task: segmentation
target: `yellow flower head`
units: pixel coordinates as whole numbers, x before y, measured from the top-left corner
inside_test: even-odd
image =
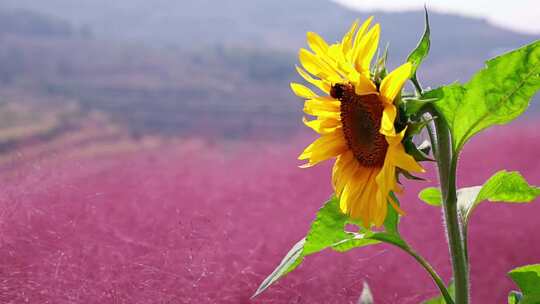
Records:
[[[410,63],[403,64],[385,77],[378,87],[372,80],[370,64],[378,46],[380,27],[378,23],[369,29],[372,17],[359,26],[356,21],[340,42],[329,45],[319,35],[311,32],[307,34],[307,41],[311,51],[300,49],[299,59],[303,68],[297,67],[298,73],[309,83],[321,90],[324,94],[317,94],[307,87],[297,83],[291,83],[291,88],[297,96],[306,99],[303,112],[317,118],[309,121],[304,117],[304,123],[322,136],[304,150],[298,158],[309,162],[301,167],[310,167],[322,161],[336,157],[332,180],[336,195],[340,198],[340,209],[354,219],[360,219],[366,228],[373,224],[380,227],[386,218],[388,201],[399,213],[404,213],[390,196],[390,191],[399,192],[400,188],[396,180],[396,167],[412,172],[424,172],[414,158],[405,152],[402,142],[405,130],[397,133],[394,124],[398,111],[394,104],[411,72],[412,67]]]

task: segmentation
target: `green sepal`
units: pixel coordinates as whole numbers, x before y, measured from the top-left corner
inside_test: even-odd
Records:
[[[418,94],[421,94],[421,87],[417,79],[417,70],[423,61],[427,56],[429,52],[430,48],[430,33],[429,18],[427,8],[423,8],[425,9],[425,28],[422,37],[418,43],[416,47],[410,54],[407,59],[408,62],[412,63],[412,67],[411,80],[415,86]]]
[[[422,181],[426,181],[426,179],[416,176],[407,171],[402,169],[398,167],[397,169],[396,167],[396,182],[402,186],[401,177],[402,176],[409,180]]]
[[[409,121],[407,124],[407,130],[405,136],[407,137],[411,137],[415,135],[420,134],[421,132],[427,125],[430,121],[424,120],[426,119],[421,118],[420,120],[416,121]]]
[[[405,97],[401,99],[400,106],[400,111],[404,113],[408,117],[415,117],[417,114],[422,112],[423,107],[440,99],[440,94],[434,94],[432,89],[432,91],[425,92],[427,93],[431,92],[429,96],[425,94],[421,96],[409,97]]]
[[[388,48],[389,50],[388,44],[387,44],[382,54],[378,53],[377,56],[376,62],[372,70],[373,80],[378,86],[386,76],[388,74],[386,66],[387,61],[388,57]]]
[[[407,154],[411,155],[416,161],[434,161],[429,155],[431,148],[429,141],[425,141],[421,143],[421,144],[417,146],[411,139],[407,139],[403,141],[403,143],[404,147]]]

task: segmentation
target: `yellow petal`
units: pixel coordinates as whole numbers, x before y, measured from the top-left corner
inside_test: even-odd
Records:
[[[376,191],[372,196],[372,200],[374,201],[372,209],[370,211],[370,218],[371,216],[373,222],[376,227],[379,227],[383,225],[387,215],[388,207],[387,205],[388,195],[382,199],[379,199],[377,193],[381,190],[377,188],[379,187],[372,187],[376,189]]]
[[[348,78],[349,78],[354,85],[356,95],[360,95],[375,94],[379,94],[375,85],[368,77],[355,71],[355,72],[350,74]]]
[[[390,191],[394,190],[396,187],[395,171],[395,167],[390,160],[390,155],[387,153],[383,167],[380,171],[378,175],[376,176],[376,180],[379,190],[377,194],[377,201],[381,202],[382,201],[386,203]]]
[[[340,104],[342,104],[338,101],[334,100],[309,99],[311,100],[307,100],[304,104],[304,111],[306,114],[313,115],[319,115],[313,113],[317,112],[335,112],[336,114],[340,114]]]
[[[412,65],[409,61],[396,69],[389,74],[382,80],[380,88],[380,93],[384,98],[386,103],[393,103],[394,100],[402,90],[403,86],[410,76],[412,69]]]
[[[369,75],[369,70],[372,59],[377,49],[379,40],[380,32],[380,24],[375,24],[364,37],[360,40],[358,48],[356,54],[353,54],[353,59],[355,63],[355,66],[358,72]]]
[[[307,99],[315,98],[319,96],[312,91],[312,90],[305,86],[301,84],[295,83],[294,82],[290,84],[291,88],[295,94],[296,95],[299,97]]]
[[[416,161],[412,156],[406,153],[404,148],[401,143],[397,145],[389,148],[387,152],[391,154],[391,158],[394,165],[403,169],[410,172],[418,172],[420,173],[425,171]]]
[[[331,86],[331,85],[321,80],[316,79],[314,78],[304,70],[296,65],[296,67],[297,72],[301,75],[302,79],[303,78],[308,82],[318,88],[322,91],[328,94],[330,90]]]
[[[405,135],[407,127],[406,128],[401,131],[401,132],[394,134],[385,135],[386,140],[390,147],[391,146],[395,146],[401,144],[402,141]]]
[[[342,194],[340,198],[340,208],[343,213],[350,215],[354,208],[361,208],[361,206],[355,205],[360,203],[357,199],[361,194],[362,190],[363,191],[370,173],[370,170],[366,170],[366,167],[357,166],[354,171],[349,181],[347,181],[343,189]],[[355,218],[358,219],[358,217]]]
[[[333,68],[323,61],[318,57],[312,53],[307,50],[302,48],[299,52],[299,58],[300,62],[306,71],[322,79],[331,77],[338,78],[340,77],[339,73]]]
[[[309,121],[308,121],[306,117],[303,117],[303,123],[307,126],[314,130],[316,132],[320,134],[326,134],[330,133],[334,131],[339,127],[341,127],[341,123],[339,120],[331,119],[317,119]]]
[[[358,26],[358,20],[355,20],[351,26],[351,27],[347,33],[344,36],[341,43],[343,54],[345,54],[351,49],[352,45],[352,39],[355,32]]]
[[[340,118],[340,114],[339,112],[325,111],[309,108],[304,108],[304,113],[309,114],[307,115],[317,116],[318,119],[332,119],[339,120]]]
[[[355,61],[355,54],[357,54],[359,49],[361,45],[360,42],[372,21],[374,16],[370,16],[360,27],[357,32],[353,43],[353,48],[350,54],[351,54],[350,59],[348,56],[348,58],[353,64]]]
[[[379,132],[384,135],[387,136],[395,136],[395,129],[394,125],[395,119],[397,115],[397,111],[396,107],[392,104],[386,104],[384,107],[383,113],[382,115],[381,124]]]
[[[372,221],[370,214],[370,208],[372,208],[372,204],[375,203],[370,195],[376,192],[376,188],[375,178],[377,169],[372,168],[360,167],[353,178],[352,184],[349,197],[347,199],[347,204],[351,218],[355,219],[359,219],[362,221],[362,225],[367,228],[371,225]]]
[[[345,57],[342,50],[342,46],[339,44],[334,44],[332,45],[331,45],[328,51],[328,55],[329,57],[325,60],[331,62],[332,62],[332,66],[338,71],[341,77],[345,77],[346,75],[347,74],[353,70],[353,68],[345,58]]]
[[[365,228],[369,228],[373,222],[377,226],[381,226],[376,221],[376,215],[382,212],[386,213],[386,210],[380,210],[381,206],[377,203],[376,198],[376,194],[378,191],[378,187],[375,180],[375,176],[377,175],[377,170],[371,169],[370,174],[366,182],[365,189],[361,195],[358,199],[361,204],[360,208],[355,209],[352,214],[356,217],[357,216],[362,219],[362,223]]]
[[[328,51],[328,45],[325,40],[316,33],[312,32],[308,32],[307,35],[307,42],[310,47],[317,55],[324,54]]]
[[[308,160],[308,163],[300,167],[309,167],[314,165],[320,162],[337,156],[345,152],[347,148],[345,140],[342,132],[336,130],[335,132],[328,134],[323,135],[306,148],[303,152],[298,158],[300,160]]]
[[[354,157],[351,151],[348,151],[338,157],[333,167],[332,176],[332,183],[336,194],[339,198],[346,184],[351,181],[353,175],[356,171],[358,167],[358,163],[356,162]]]

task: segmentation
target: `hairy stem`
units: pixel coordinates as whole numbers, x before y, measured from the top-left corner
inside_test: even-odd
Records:
[[[431,265],[421,256],[411,248],[407,245],[408,246],[400,246],[393,243],[388,243],[398,247],[406,252],[414,258],[429,274],[439,289],[443,297],[448,304],[454,304],[454,302],[444,282]]]
[[[469,279],[468,260],[464,240],[463,228],[460,223],[457,203],[456,178],[457,156],[453,154],[452,143],[448,126],[446,122],[438,114],[435,108],[429,106],[426,111],[435,119],[433,125],[429,128],[431,140],[435,156],[437,160],[441,190],[443,198],[443,205],[446,228],[452,264],[455,286],[455,300],[456,304],[469,304]]]

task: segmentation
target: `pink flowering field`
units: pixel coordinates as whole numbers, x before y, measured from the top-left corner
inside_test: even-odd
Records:
[[[0,176],[0,303],[350,303],[356,303],[364,280],[369,283],[377,303],[417,303],[438,293],[429,278],[410,257],[387,245],[379,245],[342,254],[327,251],[308,257],[299,268],[256,299],[250,300],[251,295],[266,275],[270,273],[293,244],[304,236],[315,213],[331,192],[329,163],[313,169],[299,169],[296,155],[314,136],[304,135],[283,142],[275,141],[228,142],[188,139],[152,148],[88,157],[79,157],[58,150],[50,155],[26,159],[24,154],[13,156],[13,161],[2,165]],[[505,273],[515,266],[540,262],[540,236],[537,231],[540,214],[540,204],[536,202],[517,206],[483,203],[472,218],[470,236],[472,268],[473,301],[477,303],[503,303],[509,290],[515,287]],[[479,184],[499,169],[520,170],[530,183],[540,185],[540,136],[537,124],[524,123],[517,126],[494,129],[473,140],[463,153],[459,168],[461,187]],[[439,209],[422,203],[416,197],[420,188],[437,184],[432,167],[427,183],[407,183],[402,205],[408,214],[402,221],[402,233],[440,272],[445,279],[449,280],[450,266]]]

